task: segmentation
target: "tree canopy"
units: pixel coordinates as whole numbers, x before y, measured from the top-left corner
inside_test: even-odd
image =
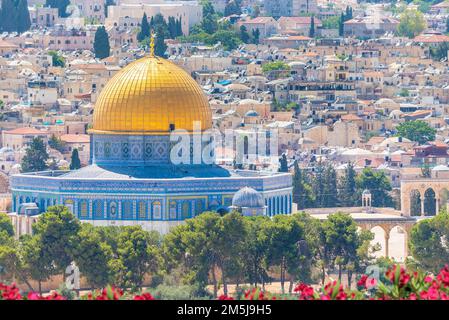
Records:
[[[21,166],[22,168],[22,172],[34,172],[46,170],[48,167],[46,163],[49,157],[44,142],[41,137],[37,137],[32,140],[30,144],[26,150],[26,153],[22,160]]]
[[[94,49],[95,57],[99,59],[103,59],[109,57],[110,55],[110,49],[111,51],[109,40],[109,36],[104,26],[100,26],[97,30],[95,34],[94,43]]]
[[[426,21],[423,15],[420,11],[413,9],[407,9],[401,14],[400,18],[400,22],[398,26],[398,35],[406,37],[411,38],[415,37],[425,30],[426,26]]]
[[[396,129],[399,136],[419,143],[420,144],[424,144],[429,141],[434,141],[435,139],[436,130],[428,125],[425,121],[417,120],[415,121],[407,121],[400,124]]]

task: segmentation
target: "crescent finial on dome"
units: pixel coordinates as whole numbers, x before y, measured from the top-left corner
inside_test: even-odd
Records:
[[[151,33],[150,42],[150,57],[154,57],[156,55],[154,55],[155,39],[156,34],[155,34],[153,30]]]

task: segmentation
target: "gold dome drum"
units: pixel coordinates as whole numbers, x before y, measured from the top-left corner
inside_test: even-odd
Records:
[[[100,94],[96,103],[93,118],[93,127],[90,133],[97,134],[142,135],[167,135],[174,129],[183,129],[193,133],[194,127],[194,122],[200,122],[201,132],[212,127],[212,117],[209,103],[200,86],[192,79],[190,75],[172,62],[159,58],[150,56],[138,60],[125,67],[110,80]]]

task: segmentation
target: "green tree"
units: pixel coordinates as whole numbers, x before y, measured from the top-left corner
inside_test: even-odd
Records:
[[[66,17],[68,16],[67,11],[67,6],[70,5],[70,0],[46,0],[45,5],[46,7],[57,8],[58,10],[59,17]]]
[[[393,200],[390,194],[390,192],[392,189],[390,181],[386,175],[384,171],[374,171],[370,168],[365,168],[361,173],[356,179],[356,182],[358,190],[358,196],[360,196],[362,191],[366,189],[370,191],[372,195],[372,206],[377,207],[389,207],[393,206]]]
[[[2,233],[7,237],[13,237],[14,235],[14,231],[11,221],[7,215],[3,213],[0,213],[0,234],[2,234]]]
[[[356,188],[356,173],[354,169],[354,165],[352,163],[348,163],[347,167],[345,168],[345,172],[343,176],[342,176],[340,180],[339,193],[339,200],[340,204],[344,207],[349,207],[356,206],[358,202]]]
[[[27,0],[2,0],[1,4],[0,17],[0,30],[7,32],[17,32],[22,33],[30,29],[31,24],[29,11],[28,9]]]
[[[448,42],[444,42],[439,44],[435,47],[431,47],[430,50],[431,57],[435,60],[439,61],[443,59],[448,58],[449,44]]]
[[[57,67],[65,67],[65,58],[59,54],[55,51],[49,51],[48,53],[52,58],[52,66]]]
[[[311,17],[311,22],[309,32],[309,36],[310,38],[314,38],[315,36],[315,23],[314,16]]]
[[[75,147],[72,151],[70,167],[70,170],[76,170],[81,168],[81,162],[79,158],[78,149],[76,148]]]
[[[257,27],[256,29],[253,29],[252,33],[253,39],[253,43],[257,45],[258,43],[259,45],[260,37],[260,31]]]
[[[37,222],[33,226],[33,233],[39,237],[42,248],[42,257],[46,260],[51,261],[55,268],[55,272],[63,274],[66,268],[70,265],[73,260],[73,254],[79,239],[78,233],[81,227],[78,219],[64,206],[52,206],[47,209],[47,212],[41,215]]]
[[[161,263],[161,259],[159,247],[160,243],[160,235],[156,232],[146,232],[139,226],[132,226],[128,227],[124,227],[118,238],[117,247],[117,257],[111,261],[111,267],[116,277],[116,283],[122,286],[130,286],[134,289],[141,288],[145,276],[148,272],[154,274],[160,271]]]
[[[104,26],[100,26],[97,30],[95,34],[94,43],[94,49],[95,57],[99,59],[103,59],[106,58],[110,56],[110,49],[109,36]]]
[[[43,140],[39,137],[37,137],[32,140],[30,144],[26,150],[26,153],[22,160],[21,166],[22,168],[22,172],[33,172],[42,171],[48,168],[46,162],[48,160],[49,156],[47,152]]]
[[[200,288],[205,288],[209,281],[209,276],[211,277],[214,297],[217,297],[218,287],[218,281],[216,276],[216,272],[220,262],[220,256],[216,249],[219,248],[221,232],[220,233],[221,216],[214,212],[205,212],[193,219],[187,220],[185,225],[174,228],[170,234],[165,237],[164,242],[165,249],[164,252],[168,257],[168,261],[175,265],[179,264],[181,260],[186,267],[185,281],[196,285]]]
[[[265,63],[262,67],[262,71],[265,73],[267,73],[271,71],[286,71],[290,70],[290,66],[289,65],[282,61],[273,61],[275,62],[271,62]]]
[[[15,16],[17,23],[17,32],[22,33],[29,30],[31,26],[30,13],[29,14],[28,4],[27,0],[16,0],[16,9]]]
[[[295,161],[294,165],[293,188],[293,199],[295,204],[296,202],[298,209],[302,209],[311,207],[315,201],[312,188],[309,182],[308,175],[300,169],[297,161]]]
[[[246,234],[248,235],[242,252],[244,264],[244,269],[247,281],[252,285],[256,287],[259,283],[263,285],[269,280],[268,273],[265,267],[265,260],[268,249],[268,244],[265,240],[265,238],[262,233],[263,225],[268,223],[270,218],[266,216],[259,216],[255,217],[248,217],[246,220],[246,227],[247,229]]]
[[[79,233],[79,242],[75,244],[74,252],[73,254],[75,263],[79,268],[82,275],[86,277],[88,283],[94,288],[103,288],[110,284],[113,276],[111,262],[113,258],[113,252],[111,246],[101,239],[101,237],[97,229],[93,226],[89,224],[83,224]]]
[[[422,13],[417,10],[413,9],[408,9],[403,12],[400,17],[400,22],[398,26],[398,35],[406,37],[411,38],[415,37],[425,30],[426,26],[426,21]]]
[[[437,272],[443,268],[449,262],[449,214],[445,213],[441,213],[432,218],[420,221],[415,225],[413,227],[410,236],[410,243],[409,243],[412,256],[417,261],[419,266],[425,270],[428,270],[432,272]]]
[[[240,28],[240,37],[241,41],[245,43],[249,43],[250,37],[247,31],[247,29],[243,24]]]
[[[419,143],[420,144],[425,144],[426,142],[435,140],[436,130],[431,127],[425,122],[420,120],[414,121],[407,121],[400,124],[396,129],[399,136]]]
[[[149,37],[150,37],[150,27],[146,13],[144,13],[143,16],[141,23],[141,27],[139,32],[137,36],[137,40],[140,42]]]
[[[50,147],[60,152],[62,152],[64,151],[65,143],[60,139],[53,134],[52,135],[48,142],[49,147]]]
[[[226,16],[235,15],[239,15],[242,13],[241,10],[241,0],[232,0],[228,1],[225,7],[224,15]]]
[[[232,50],[236,49],[241,43],[241,41],[238,35],[235,31],[219,29],[221,30],[219,30],[213,34],[211,39],[213,44],[220,42],[224,48],[224,49],[229,51]]]
[[[164,57],[167,49],[167,47],[165,43],[165,33],[163,32],[163,28],[164,27],[160,26],[156,28],[155,48],[155,55],[162,57]]]
[[[296,219],[288,215],[277,215],[263,225],[262,234],[268,246],[268,250],[266,260],[268,266],[278,266],[280,270],[280,280],[282,293],[285,293],[285,284],[287,272],[296,270],[291,266],[297,266],[298,262],[298,248],[299,242],[303,237],[303,228]]]
[[[339,28],[339,36],[344,36],[344,27],[345,17],[344,13],[341,13],[341,17],[340,15],[338,30]]]
[[[239,212],[233,212],[226,215],[220,219],[220,231],[221,235],[219,239],[220,241],[218,245],[217,250],[219,257],[219,267],[221,270],[224,293],[226,296],[228,293],[227,282],[231,278],[239,280],[243,280],[243,274],[242,270],[245,262],[242,259],[242,253],[246,245],[247,231],[244,219]]]
[[[38,282],[38,290],[41,295],[42,293],[42,282],[48,281],[52,275],[54,275],[57,271],[55,267],[55,257],[51,255],[46,245],[46,244],[41,235],[26,235],[21,238],[20,245],[20,255],[22,259],[22,272],[25,272],[27,278],[34,280]]]
[[[324,29],[339,29],[340,25],[341,17],[339,16],[333,16],[323,20],[322,24]]]
[[[341,213],[337,213],[328,216],[328,218],[324,221],[322,230],[323,244],[329,256],[329,266],[336,266],[338,269],[338,275],[340,282],[342,278],[342,272],[345,266],[352,262],[356,259],[358,246],[360,245],[359,236],[357,232],[357,225],[350,215]]]
[[[323,206],[326,207],[337,207],[338,205],[337,182],[337,178],[335,169],[330,165],[325,166],[324,175],[324,189],[323,187],[324,199]]]

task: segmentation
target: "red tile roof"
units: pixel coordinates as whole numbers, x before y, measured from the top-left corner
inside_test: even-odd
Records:
[[[436,43],[449,42],[449,37],[445,35],[441,34],[423,34],[414,38],[415,43],[416,42],[427,43]]]
[[[39,135],[46,134],[48,133],[37,129],[33,127],[21,127],[23,128],[18,128],[6,131],[4,131],[5,134],[22,135]]]
[[[63,141],[69,143],[88,143],[90,142],[90,138],[89,135],[85,134],[65,134],[60,137],[60,139]]]

